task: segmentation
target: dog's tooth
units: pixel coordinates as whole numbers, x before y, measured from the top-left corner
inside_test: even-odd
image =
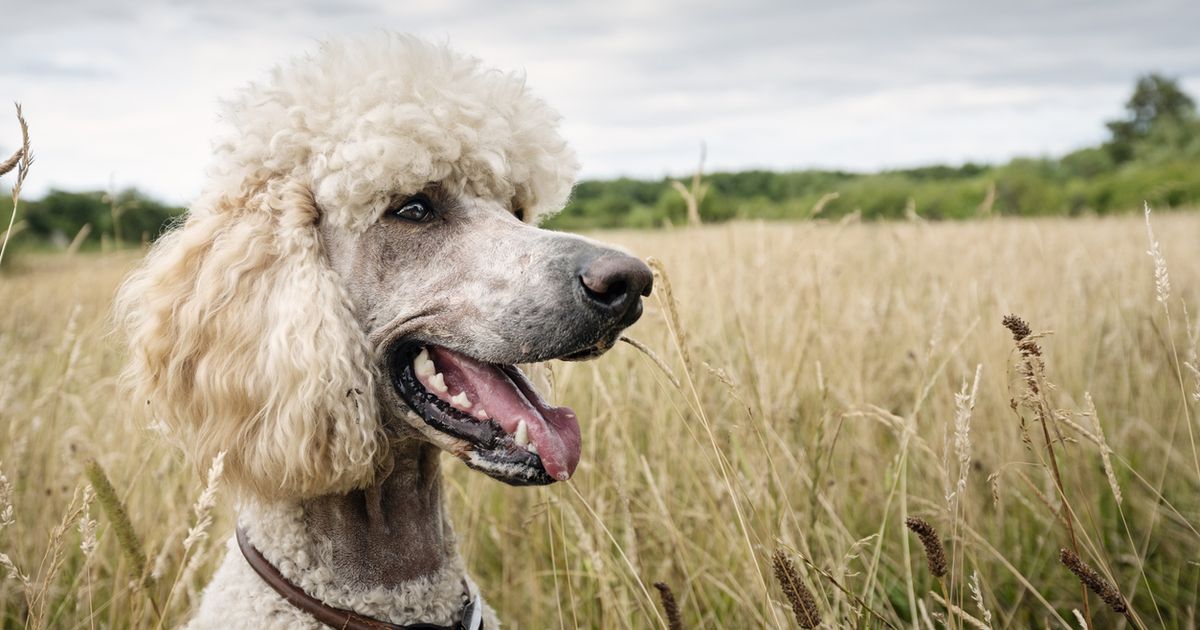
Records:
[[[417,375],[423,377],[431,377],[436,371],[435,365],[430,358],[426,349],[422,349],[414,360],[414,369]]]
[[[474,414],[477,418],[481,420],[486,420],[490,418],[486,410],[481,406],[480,406]]]
[[[528,436],[528,428],[525,420],[520,420],[517,428],[514,434],[514,438],[517,445],[524,447],[530,444]]]
[[[448,389],[444,381],[444,375],[441,373],[437,373],[429,378],[429,384],[437,393],[446,393]]]
[[[538,454],[538,450],[537,449],[536,444],[531,441],[527,444],[526,448],[528,451],[534,454]]]
[[[450,401],[457,408],[464,410],[469,410],[473,405],[464,391],[452,397]]]

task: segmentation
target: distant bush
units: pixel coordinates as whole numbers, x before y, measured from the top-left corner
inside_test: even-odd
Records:
[[[119,237],[124,244],[139,243],[144,239],[153,241],[173,219],[183,213],[183,208],[166,205],[132,189],[120,192],[113,198],[102,192],[71,192],[54,189],[38,200],[22,200],[17,219],[26,227],[14,234],[13,241],[16,245],[43,243],[63,245],[71,242],[87,224],[91,226],[82,245],[86,247],[96,246],[105,238],[115,241]],[[7,226],[11,211],[11,201],[0,196],[0,222]]]

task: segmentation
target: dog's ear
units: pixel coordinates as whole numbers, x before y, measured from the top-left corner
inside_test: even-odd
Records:
[[[371,481],[376,460],[386,447],[376,409],[372,352],[353,314],[353,306],[323,252],[317,223],[320,215],[309,191],[296,184],[279,184],[246,199],[216,201],[196,208],[182,225],[159,240],[141,267],[123,284],[116,306],[129,338],[131,354],[125,376],[138,404],[146,407],[150,419],[166,429],[198,466],[205,466],[219,451],[226,451],[225,476],[235,489],[261,497],[301,497],[348,490]]]

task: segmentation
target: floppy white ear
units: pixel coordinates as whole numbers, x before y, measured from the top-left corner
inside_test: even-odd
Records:
[[[226,451],[225,476],[234,487],[261,497],[308,496],[349,490],[372,480],[376,459],[386,447],[376,411],[372,353],[338,277],[326,261],[317,227],[319,213],[309,191],[295,183],[266,186],[267,191],[239,200],[222,199],[192,210],[185,223],[158,241],[142,265],[124,282],[116,304],[128,336],[131,351],[126,376],[138,403],[146,406],[151,419],[162,423],[196,464],[204,467],[218,451]]]

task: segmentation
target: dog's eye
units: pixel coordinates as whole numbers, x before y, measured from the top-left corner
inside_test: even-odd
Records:
[[[403,220],[415,223],[421,223],[427,221],[433,217],[432,205],[428,199],[419,196],[408,199],[391,211],[392,215]]]

